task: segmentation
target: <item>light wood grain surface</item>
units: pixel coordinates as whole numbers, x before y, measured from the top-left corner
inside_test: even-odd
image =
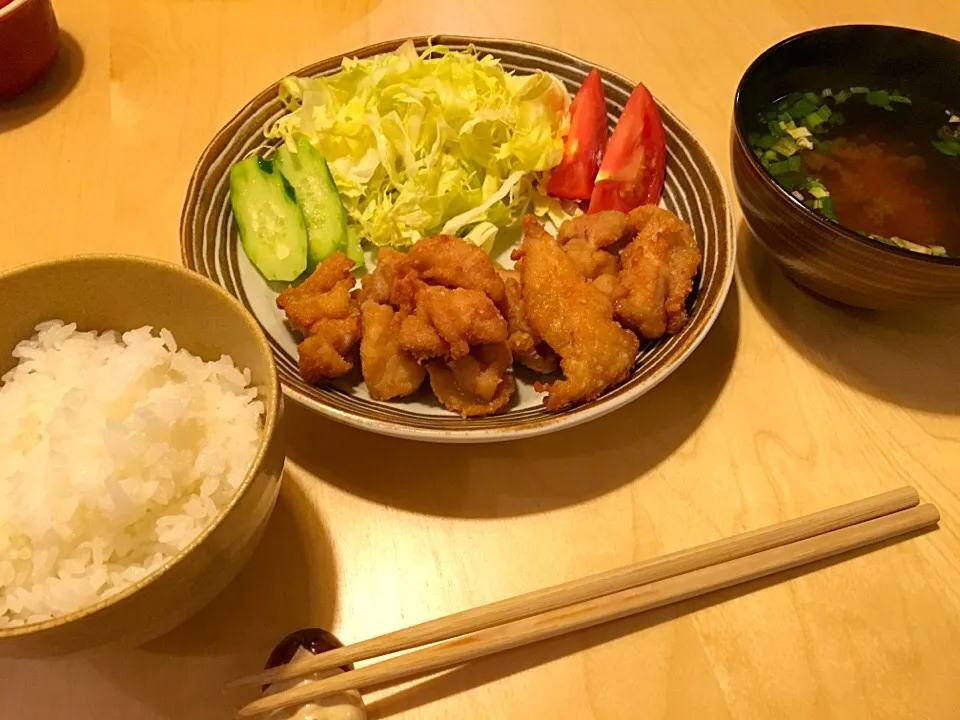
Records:
[[[187,625],[141,649],[58,663],[0,660],[0,718],[217,719],[232,716],[220,683],[259,668],[274,641],[299,626],[325,625],[348,643],[427,619],[910,484],[942,511],[941,530],[779,583],[762,582],[477,662],[430,679],[367,695],[373,717],[449,719],[957,718],[960,699],[960,308],[874,315],[830,306],[793,287],[741,227],[737,283],[717,325],[701,347],[673,377],[630,407],[582,428],[539,439],[489,447],[433,447],[362,434],[290,408],[287,419],[290,460],[277,514],[253,560],[227,592]],[[474,4],[417,0],[62,0],[57,5],[66,49],[50,83],[0,110],[0,155],[6,165],[0,198],[0,268],[82,251],[119,251],[178,260],[178,214],[192,166],[210,137],[250,96],[292,69],[333,54],[397,36],[436,32],[517,37],[556,46],[642,80],[692,128],[725,168],[734,88],[743,69],[764,48],[789,34],[818,25],[866,21],[917,27],[960,38],[960,7],[952,0],[705,2],[493,0]]]

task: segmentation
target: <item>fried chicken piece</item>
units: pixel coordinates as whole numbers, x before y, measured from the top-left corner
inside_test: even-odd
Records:
[[[514,259],[518,260],[527,319],[531,326],[560,356],[564,379],[548,386],[538,382],[537,390],[550,393],[544,402],[548,409],[557,410],[574,403],[592,400],[608,388],[624,380],[630,372],[638,349],[637,337],[613,321],[613,302],[583,277],[555,239],[548,234],[534,217],[526,216],[523,222],[524,238],[521,248],[514,252]]]
[[[381,304],[395,304],[392,289],[396,282],[406,269],[405,255],[389,247],[382,247],[377,254],[377,265],[373,272],[364,277],[361,283],[361,287],[357,294],[357,300],[361,305],[368,300]]]
[[[602,249],[596,249],[588,245],[583,238],[574,238],[564,245],[563,249],[571,259],[578,270],[587,280],[595,280],[605,275],[615,276],[619,270],[619,263],[616,255]]]
[[[298,345],[298,364],[302,378],[312,384],[321,384],[326,381],[345,375],[352,370],[355,364],[355,353],[361,330],[359,314],[355,313],[345,318],[327,319],[316,322],[312,328],[312,333]]]
[[[298,348],[300,373],[307,382],[316,384],[345,375],[354,367],[356,346],[360,339],[360,322],[359,307],[350,293],[356,281],[350,272],[355,264],[340,252],[321,263],[309,277],[297,287],[290,286],[277,297],[277,304],[285,313],[291,324],[305,336]]]
[[[432,285],[483,291],[498,308],[503,308],[505,301],[505,291],[503,282],[497,273],[494,264],[484,251],[470,242],[454,236],[437,236],[420,240],[406,255],[406,262],[417,274],[420,279]]]
[[[446,362],[435,359],[427,364],[432,390],[446,409],[459,413],[464,418],[493,414],[505,407],[515,392],[515,381],[509,370],[512,364],[512,356],[505,343],[476,345],[467,356]]]
[[[421,290],[417,297],[418,314],[422,308],[439,335],[450,347],[450,355],[454,360],[466,356],[470,350],[470,346],[506,342],[508,335],[507,322],[489,297],[481,291],[461,288],[451,289],[435,286],[427,286]]]
[[[618,319],[648,339],[658,338],[667,333],[673,334],[679,332],[687,322],[686,300],[692,289],[693,279],[699,267],[702,257],[690,226],[668,211],[655,206],[642,206],[629,213],[628,219],[636,236],[624,250],[621,257],[622,269],[619,277],[625,296],[616,300],[615,307]]]
[[[444,358],[450,354],[449,344],[442,338],[430,320],[425,308],[420,307],[412,315],[403,310],[400,315],[400,326],[398,338],[400,347],[421,362],[436,358]]]
[[[618,211],[612,210],[588,215],[582,215],[567,221],[560,226],[558,233],[558,241],[584,277],[592,282],[607,295],[615,298],[622,293],[617,277],[621,265],[617,255],[605,249],[631,237],[627,215]]]
[[[341,253],[336,253],[319,264],[312,274],[298,286],[290,286],[277,297],[277,306],[284,311],[292,325],[305,335],[310,335],[313,325],[320,321],[332,318],[341,319],[358,312],[358,307],[350,294],[356,280],[351,273],[355,263]]]
[[[506,296],[506,316],[510,335],[507,340],[508,346],[517,361],[535,372],[546,374],[556,372],[558,365],[558,359],[552,350],[534,331],[526,319],[519,276],[516,271],[497,268],[505,284]]]
[[[508,324],[494,304],[483,292],[461,288],[451,289],[438,286],[423,285],[416,297],[414,313],[404,313],[400,334],[400,346],[422,361],[437,357],[461,358],[468,354],[472,345],[506,342],[508,335]]]
[[[617,301],[621,298],[626,296],[627,290],[623,287],[617,274],[604,274],[591,281],[593,285],[613,301]]]
[[[585,245],[595,249],[602,249],[615,244],[625,237],[630,229],[630,225],[626,214],[615,210],[611,210],[582,215],[571,219],[563,223],[558,230],[558,242],[563,246],[576,239],[582,240]]]
[[[401,348],[399,342],[401,316],[389,305],[366,301],[361,305],[361,319],[362,337],[360,345],[361,368],[363,377],[372,397],[379,400],[387,400],[407,396],[415,392],[422,385],[426,372],[411,354]]]

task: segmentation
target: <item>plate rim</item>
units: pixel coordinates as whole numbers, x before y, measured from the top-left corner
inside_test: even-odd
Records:
[[[702,330],[686,344],[661,372],[618,396],[597,398],[595,405],[574,414],[559,413],[546,418],[529,421],[515,427],[438,429],[414,427],[392,420],[367,418],[327,405],[291,386],[281,376],[280,381],[283,395],[299,405],[324,417],[354,428],[401,439],[446,444],[472,444],[504,442],[547,434],[578,426],[613,412],[645,395],[671,375],[700,345],[712,329],[727,300],[735,275],[737,247],[734,238],[734,222],[729,189],[716,158],[683,121],[654,95],[659,109],[667,113],[688,138],[694,142],[707,161],[717,181],[723,203],[722,213],[725,221],[719,225],[727,230],[729,261],[722,274],[716,303],[704,311]],[[409,40],[418,45],[432,43],[441,45],[457,43],[473,44],[504,43],[557,55],[573,66],[586,65],[597,68],[601,74],[630,86],[638,84],[621,73],[554,47],[526,40],[500,37],[436,34],[408,36],[378,42],[312,62],[288,73],[259,92],[239,109],[208,142],[195,165],[188,184],[179,222],[181,263],[195,272],[189,263],[187,246],[188,220],[199,199],[200,170],[221,139],[235,134],[234,128],[249,109],[259,107],[264,100],[274,97],[283,78],[301,74],[316,66],[342,62],[344,58],[365,57],[394,50]],[[257,319],[261,332],[267,334]]]

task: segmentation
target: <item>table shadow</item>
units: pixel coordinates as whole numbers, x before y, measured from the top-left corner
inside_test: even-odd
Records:
[[[763,316],[778,334],[813,363],[846,384],[886,401],[911,408],[948,415],[960,414],[960,382],[956,382],[956,354],[960,345],[960,305],[945,305],[899,310],[873,311],[849,307],[821,297],[798,286],[785,276],[774,258],[741,220],[738,235],[738,280]]]
[[[451,670],[429,676],[421,682],[368,703],[369,720],[381,720],[399,715],[475,688],[546,664],[691,614],[847,561],[933,531],[929,529],[911,533],[900,537],[746,583],[598,626],[476,660]]]
[[[69,32],[60,30],[60,45],[57,57],[48,73],[35,85],[17,96],[0,102],[0,133],[14,129],[39,117],[55,107],[74,89],[83,74],[84,64],[84,53],[78,42]]]
[[[701,345],[667,380],[628,406],[593,422],[551,435],[498,444],[476,445],[446,445],[422,443],[375,435],[332,422],[289,402],[285,426],[289,458],[319,478],[351,493],[379,503],[429,515],[466,518],[507,517],[538,513],[577,504],[608,493],[652,470],[685,441],[700,425],[720,394],[731,369],[739,338],[739,303],[737,288],[733,287],[715,325]]]
[[[153,715],[181,720],[206,720],[213,717],[231,718],[236,707],[253,697],[222,693],[223,683],[261,669],[273,646],[291,631],[309,626],[331,627],[337,606],[336,570],[330,542],[301,489],[286,476],[275,510],[263,538],[246,566],[235,579],[211,604],[173,631],[138,648],[120,650],[88,660],[93,669],[122,692],[152,709]]]

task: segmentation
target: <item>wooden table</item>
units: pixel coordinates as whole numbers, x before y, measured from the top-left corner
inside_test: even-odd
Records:
[[[713,332],[671,379],[632,406],[588,426],[540,439],[479,448],[416,445],[352,431],[290,407],[286,428],[291,456],[277,513],[252,562],[224,595],[183,628],[144,647],[89,660],[0,662],[0,718],[215,719],[231,717],[220,683],[259,666],[274,642],[289,631],[312,624],[331,628],[348,642],[457,610],[795,516],[910,483],[944,513],[940,531],[781,582],[762,583],[489,659],[429,680],[368,697],[374,718],[472,718],[944,718],[960,717],[960,308],[870,315],[829,305],[793,287],[741,227],[737,282]],[[495,0],[472,4],[423,0],[58,0],[65,52],[51,82],[0,111],[2,267],[83,251],[117,251],[178,260],[178,217],[188,178],[208,139],[248,98],[288,71],[318,59],[395,36],[441,32],[519,37],[563,48],[647,83],[697,134],[726,169],[728,128],[736,82],[750,60],[778,39],[817,25],[861,21],[908,25],[960,37],[960,12],[955,0],[761,2],[659,2]]]

